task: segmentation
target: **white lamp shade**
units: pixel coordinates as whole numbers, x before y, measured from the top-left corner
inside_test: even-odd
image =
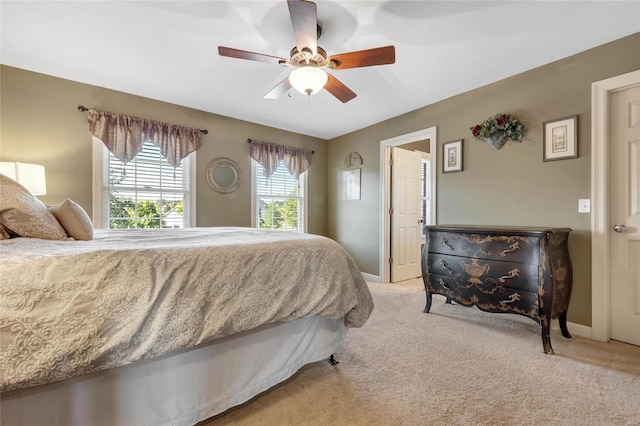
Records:
[[[0,173],[1,173],[15,180],[22,185],[34,195],[46,195],[46,190],[45,169],[43,165],[15,162],[0,162]]]
[[[323,88],[326,83],[327,83],[328,79],[326,72],[319,68],[311,66],[303,66],[292,71],[289,77],[290,84],[300,93],[309,95],[314,94]]]

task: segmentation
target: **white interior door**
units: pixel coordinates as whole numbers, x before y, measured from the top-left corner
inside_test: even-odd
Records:
[[[611,182],[610,180],[611,213],[612,227],[615,227],[611,235],[611,338],[640,346],[640,84],[611,94],[610,129],[611,133],[610,160]]]
[[[392,183],[391,242],[391,282],[397,282],[421,276],[420,251],[421,235],[420,226],[421,168],[421,153],[407,150],[392,146],[392,164],[391,169]]]

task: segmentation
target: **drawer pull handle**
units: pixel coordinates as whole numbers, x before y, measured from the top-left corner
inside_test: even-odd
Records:
[[[514,293],[509,296],[509,299],[499,301],[499,304],[502,306],[519,301],[520,301],[520,297],[519,293]]]
[[[454,251],[454,247],[450,244],[446,238],[442,237],[440,240],[442,244],[446,245],[452,251]]]
[[[445,281],[441,279],[438,279],[439,284],[445,289],[448,290],[450,290]]]
[[[519,242],[515,242],[514,244],[510,245],[510,249],[505,250],[500,253],[500,254],[502,257],[506,257],[508,253],[513,252],[520,250],[521,246]]]
[[[448,266],[445,260],[443,259],[441,259],[439,263],[450,275],[452,275],[454,274],[454,270],[448,267]]]
[[[514,269],[508,272],[508,274],[499,278],[499,281],[503,283],[506,282],[507,279],[510,279],[515,278],[520,276],[520,270],[517,268]]]

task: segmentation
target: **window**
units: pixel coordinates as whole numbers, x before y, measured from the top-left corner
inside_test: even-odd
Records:
[[[431,213],[431,170],[430,155],[423,155],[421,162],[421,218],[422,222],[421,233],[422,237],[426,237],[424,225],[431,224],[430,211]]]
[[[253,190],[253,205],[252,222],[255,227],[265,229],[274,229],[306,232],[306,172],[301,174],[299,180],[295,179],[288,171],[281,161],[271,177],[266,178],[263,173],[264,169],[260,163],[252,160]]]
[[[135,158],[126,164],[115,157],[98,139],[94,138],[94,188],[93,219],[96,227],[115,229],[146,228],[180,228],[192,226],[195,209],[195,203],[193,199],[195,172],[195,153],[184,159],[179,167],[173,168],[160,153],[160,148],[149,142],[143,143],[143,150],[137,154]]]

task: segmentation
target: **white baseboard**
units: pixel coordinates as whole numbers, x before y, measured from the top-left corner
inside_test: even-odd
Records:
[[[567,325],[568,329],[569,329],[571,334],[574,335],[591,339],[592,337],[592,328],[589,326],[568,322]]]
[[[366,273],[362,273],[363,278],[367,281],[371,282],[375,282],[380,283],[381,281],[379,276]]]
[[[592,337],[592,331],[591,327],[575,323],[567,322],[567,327],[571,335],[583,337],[591,339]],[[553,320],[551,326],[555,330],[559,330],[559,324],[557,320]]]

